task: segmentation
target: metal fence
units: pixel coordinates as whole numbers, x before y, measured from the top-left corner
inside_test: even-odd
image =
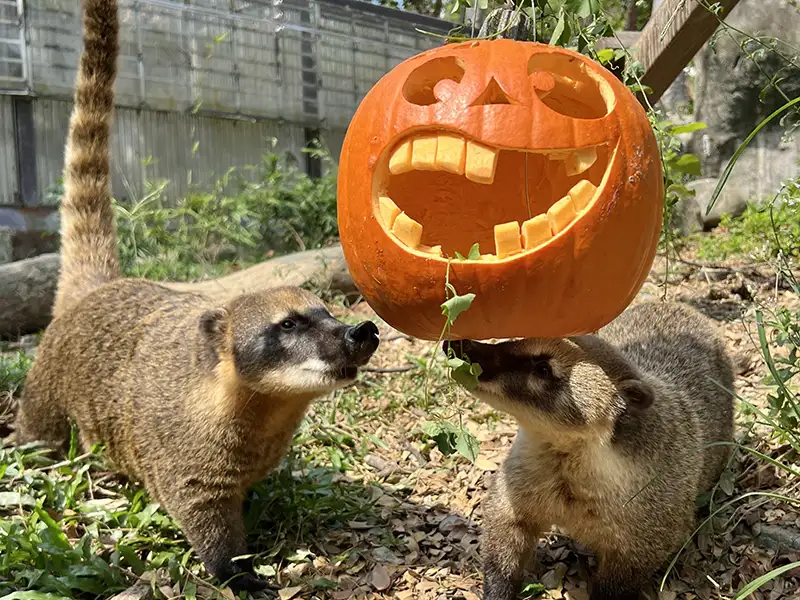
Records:
[[[147,179],[169,177],[173,194],[184,194],[190,181],[204,181],[230,167],[251,164],[269,146],[268,137],[277,136],[281,148],[303,160],[300,150],[311,131],[321,133],[335,154],[358,103],[381,76],[407,57],[442,43],[440,38],[422,33],[418,29],[444,35],[451,28],[448,22],[349,0],[120,0],[121,48],[116,94],[118,109],[114,127],[115,193],[122,197],[141,192]],[[82,47],[80,0],[0,0],[0,179],[0,205],[42,204],[47,186],[56,182],[63,164],[63,147],[79,56]],[[199,139],[199,151],[191,151]]]

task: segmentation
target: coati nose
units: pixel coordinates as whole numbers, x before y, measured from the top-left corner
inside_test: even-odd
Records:
[[[357,344],[361,344],[373,339],[377,340],[378,336],[378,330],[375,324],[370,321],[365,321],[354,327],[350,327],[346,333],[346,339],[351,342]]]
[[[378,330],[377,326],[371,321],[364,321],[358,325],[348,328],[345,334],[345,341],[360,358],[364,359],[368,358],[374,353],[377,348],[379,343]]]

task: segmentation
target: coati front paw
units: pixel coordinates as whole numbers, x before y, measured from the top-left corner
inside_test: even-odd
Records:
[[[232,574],[224,580],[237,597],[241,591],[254,592],[262,591],[273,587],[265,580],[260,578],[256,575],[243,569],[237,565],[233,564],[229,570]]]

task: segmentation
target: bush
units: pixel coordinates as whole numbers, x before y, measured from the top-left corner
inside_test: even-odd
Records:
[[[240,168],[232,168],[216,181],[209,191],[194,191],[175,202],[167,200],[168,181],[147,182],[144,196],[132,202],[116,202],[119,255],[123,275],[157,280],[189,280],[219,275],[235,268],[259,262],[267,258],[300,250],[322,248],[338,238],[336,203],[336,165],[326,150],[314,146],[304,151],[323,161],[326,171],[321,178],[311,178],[292,164],[287,164],[277,152],[266,153],[259,164]],[[59,182],[46,191],[49,201],[56,205],[63,194],[63,184]]]
[[[708,236],[701,237],[698,252],[700,257],[709,260],[722,260],[735,255],[749,256],[756,260],[763,261],[777,258],[781,254],[788,258],[797,258],[800,254],[800,177],[785,182],[781,191],[772,202],[762,208],[750,204],[741,216],[735,217],[724,215],[721,220],[719,228],[722,235]]]
[[[164,194],[167,182],[152,184],[143,198],[133,203],[118,203],[119,246],[121,265],[124,274],[152,279],[188,280],[207,275],[214,276],[237,267],[257,262],[274,255],[323,247],[337,238],[335,165],[326,151],[313,148],[307,150],[323,160],[329,168],[324,176],[313,179],[293,166],[285,164],[277,153],[271,152],[264,155],[260,164],[239,169],[232,168],[220,178],[209,192],[193,192],[170,207],[165,201]]]
[[[26,375],[34,360],[21,349],[12,354],[0,354],[0,394],[5,393],[16,395],[20,393],[25,381]]]

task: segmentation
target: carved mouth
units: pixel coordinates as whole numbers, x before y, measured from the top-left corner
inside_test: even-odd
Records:
[[[460,133],[440,130],[435,132],[417,131],[395,142],[384,155],[374,183],[375,214],[389,234],[408,250],[433,259],[462,258],[483,261],[514,259],[549,243],[572,226],[593,204],[605,185],[616,153],[616,144],[609,143],[570,149],[517,149],[495,148],[468,138]],[[469,251],[477,243],[479,247],[479,256]]]

